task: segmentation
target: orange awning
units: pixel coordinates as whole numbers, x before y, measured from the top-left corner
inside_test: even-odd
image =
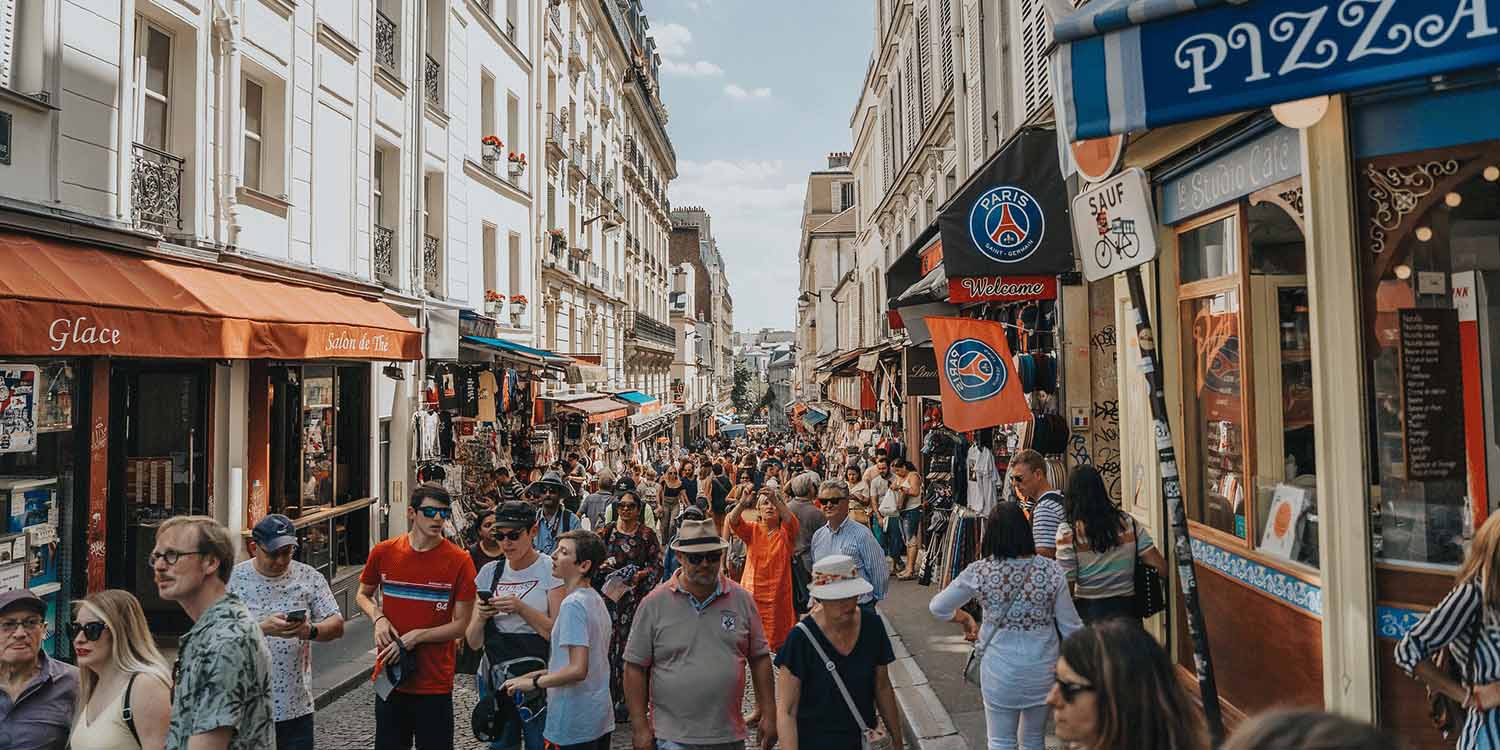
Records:
[[[587,416],[588,422],[597,424],[623,417],[628,416],[628,409],[612,398],[603,397],[594,399],[560,402],[559,407],[570,410],[574,410]]]
[[[140,256],[16,233],[0,232],[0,305],[5,311],[5,324],[0,326],[0,352],[13,355],[99,356],[224,359],[320,359],[414,360],[422,358],[421,332],[379,300],[159,258]]]

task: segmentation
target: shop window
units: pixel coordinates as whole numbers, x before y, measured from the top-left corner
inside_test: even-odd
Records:
[[[369,368],[362,366],[308,366],[275,367],[271,369],[271,447],[272,485],[269,510],[295,518],[370,497],[369,426],[368,412]]]

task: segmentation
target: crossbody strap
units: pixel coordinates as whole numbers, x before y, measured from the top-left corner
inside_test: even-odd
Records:
[[[1129,516],[1131,521],[1133,537],[1131,544],[1134,556],[1134,567],[1138,568],[1140,563],[1140,557],[1138,544],[1139,536],[1138,527],[1136,521],[1133,516]]]
[[[837,686],[851,714],[863,733],[870,730],[847,689],[833,662],[822,648],[816,637],[804,622],[799,621],[796,627],[802,630],[822,661],[825,667]]]
[[[123,703],[121,714],[122,719],[131,733],[138,747],[142,745],[133,717],[133,712],[131,706],[131,692],[134,683],[139,673],[133,672],[130,677],[124,690]]]

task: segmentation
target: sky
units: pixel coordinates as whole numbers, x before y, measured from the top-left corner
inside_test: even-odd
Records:
[[[662,96],[669,113],[668,132],[677,156],[678,177],[668,187],[672,206],[701,205],[711,213],[713,230],[728,270],[736,330],[793,327],[798,281],[797,258],[802,207],[809,172],[827,167],[827,153],[853,149],[849,126],[873,44],[873,3],[869,0],[645,0],[645,8],[662,60]]]

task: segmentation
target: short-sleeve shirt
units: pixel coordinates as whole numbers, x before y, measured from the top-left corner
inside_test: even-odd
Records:
[[[770,654],[759,613],[748,590],[721,575],[718,592],[706,602],[695,602],[687,590],[679,586],[680,570],[641,601],[623,656],[626,662],[648,669],[656,738],[686,744],[717,744],[744,741],[747,735],[741,709],[748,661]]]
[[[253,618],[258,622],[273,614],[283,614],[298,609],[307,609],[309,623],[316,623],[341,612],[325,578],[313,567],[293,560],[285,574],[276,578],[267,578],[254,568],[254,560],[247,560],[235,565],[228,587],[229,591],[239,596]],[[275,719],[279,722],[297,718],[313,712],[311,652],[311,641],[262,635],[271,654],[271,681]]]
[[[1075,535],[1074,529],[1064,522],[1056,531],[1057,561],[1067,575],[1068,580],[1076,582],[1074,599],[1097,599],[1132,595],[1134,591],[1134,565],[1137,554],[1151,548],[1153,541],[1147,529],[1134,522],[1128,515],[1121,513],[1121,525],[1115,545],[1102,553],[1093,552],[1084,527],[1080,525],[1076,531],[1085,533]]]
[[[548,593],[564,584],[553,575],[553,561],[549,556],[538,554],[537,559],[526,568],[518,570],[507,565],[496,586],[495,574],[500,564],[499,560],[485,564],[475,578],[476,589],[483,591],[494,591],[495,596],[513,595],[517,597],[526,605],[542,612],[548,612]],[[518,613],[499,613],[492,618],[498,632],[530,634],[535,632]]]
[[[445,539],[432,548],[421,552],[412,549],[408,535],[404,534],[396,538],[381,542],[370,553],[361,575],[361,584],[378,585],[382,612],[399,634],[413,629],[439,627],[452,621],[454,605],[458,602],[472,602],[475,597],[475,573],[472,561],[467,552]],[[415,648],[415,670],[395,689],[408,694],[451,694],[455,664],[454,641],[421,644]]]
[[[584,681],[548,689],[548,707],[543,735],[547,741],[560,746],[576,745],[590,742],[614,730],[613,714],[606,708],[611,705],[609,651],[612,629],[610,614],[603,599],[595,589],[586,586],[573,591],[562,602],[551,632],[548,671],[556,673],[570,663],[569,645],[588,647],[588,670]]]
[[[1031,518],[1035,548],[1040,549],[1055,549],[1058,526],[1064,523],[1063,495],[1055,490],[1042,494],[1031,508]]]
[[[227,727],[233,729],[229,750],[259,750],[275,745],[275,728],[272,693],[269,674],[271,657],[257,622],[237,595],[227,593],[199,616],[192,629],[180,639],[170,718],[165,745],[166,750],[186,750],[190,737]]]
[[[776,658],[776,666],[785,668],[801,681],[797,720],[799,744],[813,748],[840,748],[859,747],[862,731],[824,663],[801,627],[794,627]],[[876,727],[875,696],[875,680],[877,667],[890,664],[895,659],[891,642],[879,616],[861,608],[860,632],[848,656],[839,653],[810,616],[800,621],[809,629],[834,666],[868,727]]]
[[[13,701],[10,694],[0,689],[0,724],[6,730],[0,734],[0,750],[62,750],[68,746],[70,729],[76,717],[75,711],[79,695],[79,676],[77,668],[39,652],[39,672],[22,690],[19,701]]]

